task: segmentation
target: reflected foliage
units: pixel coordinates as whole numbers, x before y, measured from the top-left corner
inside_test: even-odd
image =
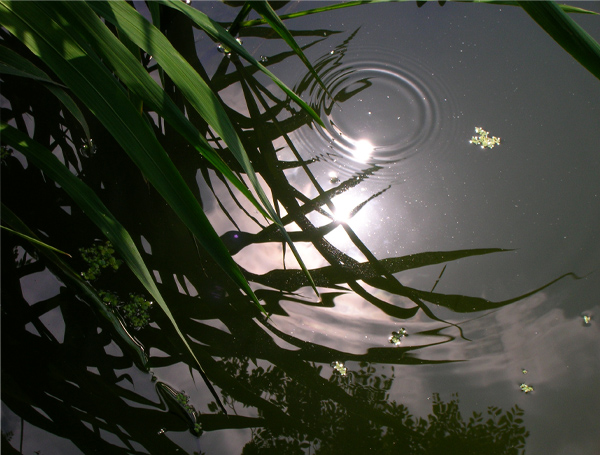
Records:
[[[280,264],[261,274],[240,268],[271,318],[258,317],[249,295],[241,291],[191,233],[102,124],[84,108],[85,122],[60,106],[42,84],[13,74],[3,74],[3,118],[52,152],[100,197],[125,227],[159,285],[160,292],[211,382],[217,387],[229,415],[221,414],[219,402],[195,402],[195,397],[156,377],[152,371],[171,368],[196,369],[195,359],[183,349],[166,313],[149,311],[144,288],[126,267],[100,274],[88,270],[94,259],[73,258],[66,264],[39,251],[22,238],[3,232],[2,265],[2,401],[16,419],[72,442],[82,453],[191,453],[189,447],[167,436],[189,431],[201,448],[203,432],[232,429],[248,431],[242,454],[435,453],[488,454],[523,453],[527,433],[519,406],[504,410],[491,406],[484,412],[462,417],[457,395],[447,401],[434,393],[428,417],[417,417],[393,396],[394,368],[457,362],[464,359],[429,356],[432,349],[465,338],[459,317],[512,305],[573,274],[559,276],[528,292],[499,301],[408,286],[401,281],[401,272],[445,264],[436,284],[455,260],[506,252],[496,247],[449,251],[432,251],[378,260],[349,224],[335,218],[336,197],[358,188],[381,170],[373,165],[324,189],[313,170],[317,160],[302,159],[289,134],[315,120],[294,104],[253,66],[244,64],[235,53],[223,57],[212,75],[204,68],[194,44],[194,29],[188,17],[160,6],[160,29],[224,104],[224,110],[287,228],[296,227],[289,235],[294,243],[307,244],[318,253],[318,265],[308,267],[321,296],[311,295],[309,278],[301,270],[285,268],[286,236],[277,226],[260,215],[237,188],[174,127],[141,102],[142,115],[200,206],[224,227],[220,239],[231,255],[244,254],[254,247],[281,244]],[[39,238],[71,254],[106,240],[66,193],[16,151],[2,147],[2,199]],[[387,342],[395,326],[382,335],[382,344],[359,352],[329,347],[280,328],[275,318],[288,319],[290,303],[308,313],[333,307],[348,294],[377,310],[383,321],[428,321],[427,329],[409,335],[416,343]],[[159,81],[173,102],[241,181],[248,176],[223,139],[194,109],[186,95],[143,52],[138,56],[146,71]],[[291,36],[302,37],[303,52],[339,30],[291,31]],[[337,229],[367,260],[358,261],[327,239]],[[350,219],[390,190],[387,186],[357,199],[349,214]],[[52,274],[60,280],[52,297],[31,287],[32,280]],[[3,46],[32,60],[36,58],[13,36],[0,29]],[[2,438],[2,450],[15,453],[18,425],[14,419]],[[287,50],[268,57],[265,66],[282,64],[298,54]],[[264,28],[241,30],[249,39],[274,38]],[[144,308],[132,307],[102,289],[129,295]],[[310,191],[300,191],[288,177],[292,172],[305,178]],[[337,49],[328,64],[342,58],[357,29]],[[329,365],[342,360],[348,373],[340,376]],[[342,97],[353,96],[368,87],[367,81]],[[72,277],[83,273],[89,282],[82,285]],[[103,258],[111,268],[118,259]],[[142,361],[148,351],[161,353]],[[451,322],[437,314],[453,314]],[[95,148],[91,153],[87,127]]]

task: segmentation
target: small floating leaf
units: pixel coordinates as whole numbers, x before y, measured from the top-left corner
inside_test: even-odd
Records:
[[[493,136],[490,139],[489,132],[484,130],[480,127],[475,127],[475,132],[480,136],[473,136],[469,142],[469,143],[479,145],[483,148],[492,148],[497,145],[500,145],[500,138]]]
[[[531,392],[534,391],[534,388],[524,383],[520,385],[520,389],[526,394]]]

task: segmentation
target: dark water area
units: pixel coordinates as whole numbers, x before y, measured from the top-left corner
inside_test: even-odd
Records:
[[[234,57],[227,58],[203,32],[192,31],[198,58],[243,134],[243,140],[268,195],[278,199],[282,218],[318,287],[318,297],[278,232],[169,127],[161,128],[160,139],[269,314],[267,321],[196,243],[192,235],[101,127],[92,123],[95,149],[84,149],[56,139],[55,153],[97,192],[132,235],[175,318],[228,411],[224,416],[161,309],[153,305],[148,326],[128,331],[149,357],[148,372],[88,301],[63,284],[62,276],[24,240],[2,232],[2,449],[3,453],[84,454],[293,454],[595,454],[600,452],[600,329],[600,82],[563,50],[520,8],[501,5],[410,2],[362,5],[285,21],[324,82],[327,94],[297,56],[267,27],[241,29],[243,46],[314,108],[326,124],[321,129],[265,76]],[[2,165],[2,201],[51,244],[74,255],[69,265],[80,272],[88,268],[76,251],[105,239],[63,192],[16,151]],[[124,295],[145,292],[133,275],[124,268],[104,272],[92,285]],[[51,120],[59,114],[46,93],[31,98],[31,113],[48,112],[48,124],[34,126],[40,141],[59,136]],[[29,87],[7,77],[2,86],[2,110],[20,110]],[[231,22],[239,9],[213,1],[193,3],[216,21]],[[600,21],[597,16],[570,15],[599,41]],[[304,1],[280,4],[279,15],[329,4]],[[600,13],[599,1],[572,3]],[[30,129],[33,116],[23,110]]]

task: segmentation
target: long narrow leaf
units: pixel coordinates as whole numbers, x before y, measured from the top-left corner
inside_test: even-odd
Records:
[[[152,278],[135,244],[127,231],[118,221],[92,190],[82,181],[75,176],[48,150],[19,131],[5,124],[0,124],[0,131],[3,141],[23,153],[29,161],[44,171],[47,176],[60,185],[89,218],[94,222],[111,242],[126,263],[157,302],[175,328],[178,335],[197,364],[199,371],[216,400],[220,403],[219,397],[206,376],[199,362],[177,324],[172,314]]]
[[[206,112],[206,105],[202,103],[194,89],[194,86],[189,84],[188,77],[192,76],[195,72],[190,73],[186,65],[170,64],[171,54],[159,52],[160,48],[155,45],[154,57],[184,94],[188,100],[205,119],[210,118],[210,113],[215,118],[209,122],[226,143],[246,173],[259,198],[268,212],[271,218],[279,228],[301,268],[306,275],[314,290],[318,294],[316,287],[305,265],[272,204],[262,188],[239,137],[217,98],[210,106],[215,112]],[[228,46],[232,41],[239,50],[255,61],[229,34],[217,24],[198,11],[186,5],[182,2],[172,2],[168,0],[157,0],[160,2],[173,7],[185,13],[207,32],[224,39]],[[98,5],[106,5],[111,7],[115,12],[120,11],[126,12],[128,7],[121,2],[94,2],[94,8]],[[264,71],[270,74],[264,67],[256,62]],[[108,21],[112,20],[108,16],[104,16]],[[136,44],[143,46],[144,42]]]
[[[140,63],[84,2],[61,3],[53,2],[41,5],[49,15],[61,13],[69,23],[85,24],[85,27],[72,28],[68,30],[74,39],[84,39],[93,46],[94,50],[107,60],[127,87],[136,95],[152,110],[162,117],[208,160],[216,169],[232,182],[237,189],[256,206],[259,211],[265,213],[263,208],[248,189],[185,116],[146,71]],[[126,40],[133,44],[152,42],[152,48],[162,47],[165,53],[172,54],[177,53],[159,31],[154,29],[158,35],[149,33],[143,23],[137,28],[124,26],[120,28]],[[212,91],[197,74],[194,85],[197,95],[202,102],[210,104]],[[135,10],[123,3],[126,11],[145,21]],[[182,62],[184,57],[179,56]],[[159,41],[157,37],[164,38]]]
[[[14,230],[0,224],[0,228],[19,236],[36,245],[67,256],[72,257],[70,254],[63,251],[45,243],[37,239],[27,235],[21,232]]]
[[[251,3],[253,9],[259,13],[267,22],[292,49],[305,65],[318,83],[323,89],[327,95],[331,96],[325,85],[316,71],[294,39],[279,17],[266,0],[258,0]]]
[[[414,0],[359,0],[355,1],[340,2],[325,6],[278,16],[282,20],[286,20],[324,12],[328,12],[338,9],[357,6],[374,3],[407,2]],[[519,6],[519,1],[487,0],[451,0],[460,3],[486,3],[507,6]],[[564,12],[569,13],[593,14],[595,15],[599,13],[570,5],[562,4],[558,5]],[[267,23],[265,18],[246,21],[239,23],[237,27],[241,28],[250,27],[258,25],[262,25]]]
[[[315,111],[304,101],[258,61],[236,41],[232,35],[219,24],[211,19],[203,13],[178,0],[156,0],[157,2],[165,5],[180,11],[187,16],[199,27],[207,33],[214,39],[231,49],[250,63],[258,68],[268,76],[293,100],[306,111],[317,121],[319,125],[324,126],[323,122]]]
[[[148,370],[148,357],[143,347],[127,330],[120,319],[111,311],[106,306],[102,301],[94,289],[88,284],[68,265],[59,257],[50,250],[44,248],[39,250],[60,273],[60,277],[75,288],[81,297],[92,303],[102,318],[106,320],[111,327],[114,335],[116,336],[116,341],[132,354],[133,360],[140,369],[144,370]],[[35,233],[29,229],[27,225],[6,206],[1,204],[1,214],[3,222],[7,223],[15,229],[27,234],[29,238],[39,241]]]
[[[62,80],[88,107],[99,119],[158,191],[216,261],[247,294],[261,307],[248,283],[209,222],[200,205],[159,143],[149,126],[137,112],[118,83],[98,58],[91,54],[62,29],[73,24],[58,24],[49,18],[36,2],[0,2],[0,17],[4,26],[22,39],[33,51],[38,53]],[[21,34],[24,29],[29,32]]]
[[[519,4],[553,39],[579,62],[583,66],[597,78],[600,79],[600,45],[580,26],[566,14],[565,14],[555,2],[547,1],[520,1]]]
[[[42,70],[25,58],[5,46],[0,45],[0,62],[15,70],[12,74],[23,77],[27,77],[42,82],[47,89],[55,96],[80,124],[88,140],[90,139],[90,132],[89,127],[82,112],[74,101],[64,89],[66,88],[52,79]]]

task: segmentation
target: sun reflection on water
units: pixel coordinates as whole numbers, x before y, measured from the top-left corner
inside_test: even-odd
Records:
[[[361,139],[353,143],[355,149],[351,150],[354,159],[359,162],[364,163],[368,162],[372,155],[374,148],[371,142],[365,139]]]

